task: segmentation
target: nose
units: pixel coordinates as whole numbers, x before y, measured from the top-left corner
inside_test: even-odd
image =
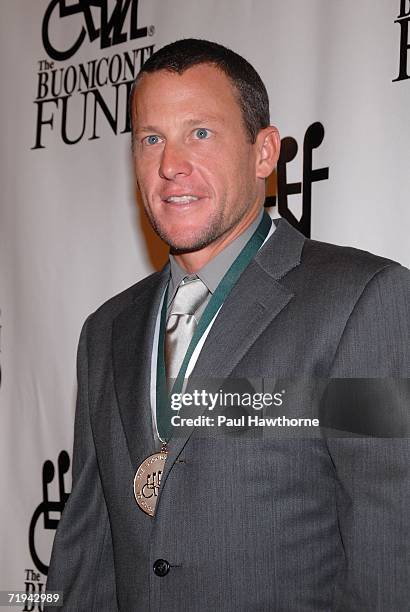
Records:
[[[160,163],[159,172],[160,177],[170,180],[175,179],[178,175],[189,176],[192,171],[192,166],[189,160],[189,154],[185,147],[181,144],[167,141],[163,149]]]

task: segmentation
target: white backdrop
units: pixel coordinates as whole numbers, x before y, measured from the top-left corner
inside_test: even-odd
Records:
[[[405,37],[410,14],[410,1],[330,0],[202,0],[197,2],[152,0],[103,0],[87,14],[79,11],[79,0],[3,0],[0,8],[1,114],[0,295],[1,437],[0,441],[1,529],[0,589],[40,589],[46,579],[41,564],[48,565],[54,531],[64,499],[58,486],[57,459],[63,449],[71,454],[75,391],[75,356],[80,327],[86,315],[110,296],[142,278],[164,261],[165,251],[151,233],[137,206],[126,125],[126,86],[145,54],[181,37],[203,37],[223,43],[244,55],[259,70],[270,94],[272,122],[278,126],[282,136],[296,139],[298,155],[286,164],[287,183],[308,181],[303,174],[303,142],[307,128],[318,121],[324,128],[323,142],[313,151],[312,170],[324,168],[329,177],[312,183],[311,231],[312,238],[359,247],[410,265],[409,225],[410,221],[409,123],[410,55]],[[124,21],[115,20],[117,31],[104,27],[104,5],[110,14],[123,5]],[[56,474],[48,487],[48,507],[41,473],[47,460],[54,462]],[[288,197],[289,208],[298,220],[308,201],[297,193]],[[34,545],[30,551],[28,528],[40,503],[34,528]],[[61,55],[79,39],[78,49],[64,60]],[[65,475],[65,492],[70,492],[70,472]],[[271,179],[269,196],[275,193],[275,179]],[[76,144],[65,144],[64,139],[79,139]],[[56,90],[50,92],[53,70]],[[59,78],[63,77],[63,91],[59,92]],[[283,194],[287,187],[279,182],[279,189]],[[44,122],[39,126],[38,109]]]

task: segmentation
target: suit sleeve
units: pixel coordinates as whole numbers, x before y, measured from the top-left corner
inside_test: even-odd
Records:
[[[63,592],[63,610],[77,612],[85,611],[112,612],[117,610],[113,554],[111,532],[107,509],[103,493],[99,472],[89,416],[88,393],[87,320],[83,328],[80,338],[77,361],[78,390],[74,431],[73,468],[73,479],[72,490],[61,517],[54,541],[47,583],[47,590]],[[45,608],[47,612],[56,608]]]
[[[406,612],[410,598],[410,435],[409,421],[410,401],[409,377],[410,373],[410,271],[398,265],[389,265],[374,276],[368,283],[356,304],[347,322],[334,359],[330,382],[322,409],[327,431],[326,436],[329,452],[335,468],[340,531],[346,558],[346,570],[335,598],[335,610],[342,612]]]

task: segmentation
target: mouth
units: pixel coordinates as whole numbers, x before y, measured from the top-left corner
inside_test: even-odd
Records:
[[[192,195],[188,194],[183,194],[185,195],[175,196],[170,196],[162,200],[170,204],[185,205],[194,202],[198,201],[200,198],[197,196]]]

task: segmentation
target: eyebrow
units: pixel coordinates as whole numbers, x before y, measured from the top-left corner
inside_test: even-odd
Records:
[[[191,127],[197,125],[205,125],[209,123],[225,123],[220,117],[209,115],[202,117],[195,117],[183,120],[183,124],[187,126],[187,127]],[[161,131],[157,126],[149,124],[136,129],[137,132],[153,133],[157,133]]]
[[[139,128],[137,126],[136,132],[145,132],[156,133],[161,130],[152,125],[147,125]]]
[[[221,118],[222,117],[218,117],[211,115],[206,115],[208,116],[198,117],[194,117],[190,119],[185,120],[184,123],[189,126],[205,124],[210,122],[213,123],[219,123],[223,122]]]

